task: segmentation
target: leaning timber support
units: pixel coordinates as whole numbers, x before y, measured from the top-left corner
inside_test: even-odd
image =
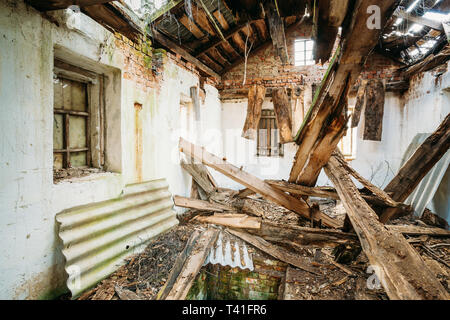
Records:
[[[402,167],[397,174],[386,187],[384,191],[392,195],[393,200],[401,202],[405,200],[410,195],[425,176],[450,148],[450,115],[449,113],[436,131],[424,141],[411,157]],[[397,215],[398,210],[394,209],[387,209],[380,215],[380,221],[384,223]]]
[[[243,130],[242,137],[247,138],[245,139],[255,140],[257,136],[257,132],[259,123],[261,117],[262,109],[262,105],[264,101],[266,90],[265,86],[254,85],[249,89],[248,98],[247,115]]]
[[[383,82],[380,80],[370,80],[367,85],[366,90],[366,98],[367,100],[365,110],[365,117],[364,133],[363,140],[382,141],[382,130],[384,110],[385,98],[385,91]]]
[[[333,155],[325,168],[325,172],[335,186],[345,208],[363,249],[390,299],[405,299],[409,300],[428,299],[450,299],[450,296],[435,276],[429,269],[418,253],[403,237],[400,233],[386,229],[383,224],[379,222],[376,214],[362,198],[346,170]]]
[[[308,219],[311,217],[311,212],[308,204],[304,201],[289,195],[271,186],[262,180],[242,170],[235,166],[228,163],[224,160],[208,152],[203,148],[194,145],[180,137],[179,147],[181,151],[189,157],[193,157],[195,159],[216,170],[237,182],[245,186],[269,200],[290,210]],[[336,220],[320,212],[314,217],[317,222],[321,221],[325,225],[331,227],[339,227],[340,225]]]
[[[189,240],[185,250],[190,252],[189,253],[183,252],[180,259],[177,259],[174,269],[173,269],[167,282],[167,285],[170,285],[170,289],[168,288],[161,293],[161,299],[170,300],[184,300],[193,284],[196,276],[200,270],[209,252],[209,250],[214,244],[220,231],[211,228],[200,234],[194,234],[195,239]]]
[[[347,124],[345,121],[337,121],[344,116],[339,111],[342,106],[344,92],[354,85],[362,69],[365,60],[377,43],[382,30],[375,28],[369,28],[367,22],[369,18],[370,6],[374,6],[372,0],[359,0],[349,7],[353,10],[348,10],[346,19],[348,24],[343,25],[341,44],[335,54],[327,72],[315,97],[312,105],[296,137],[296,142],[299,146],[290,175],[289,181],[311,186],[315,183],[322,168],[326,163],[339,142],[338,135],[343,133]],[[382,20],[380,25],[384,25],[395,9],[399,1],[395,0],[388,0],[377,3]],[[334,123],[334,130],[327,130],[329,123]],[[360,34],[364,32],[364,38]]]
[[[277,125],[280,135],[280,142],[284,144],[293,141],[292,132],[292,113],[290,101],[285,88],[281,88],[272,90],[272,95],[274,110],[276,117]]]

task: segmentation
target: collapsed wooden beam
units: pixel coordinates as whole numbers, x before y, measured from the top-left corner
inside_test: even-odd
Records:
[[[232,165],[212,154],[208,152],[203,148],[194,145],[180,137],[179,146],[180,150],[188,156],[193,158],[216,170],[239,183],[258,193],[269,200],[290,210],[310,220],[310,210],[308,205],[305,201],[297,199],[271,186],[260,179]],[[336,220],[320,212],[313,219],[317,221],[321,221],[324,225],[331,227],[339,227],[340,225]]]
[[[208,194],[206,195],[210,195],[217,191],[211,180],[209,173],[207,169],[203,164],[199,163],[188,163],[182,159],[181,164],[182,168],[188,172],[199,186]]]
[[[248,95],[248,99],[247,114],[245,122],[243,129],[242,136],[247,139],[254,140],[257,138],[259,122],[261,117],[262,111],[262,105],[265,99],[266,87],[259,85],[253,85],[249,90]]]
[[[325,168],[325,172],[335,186],[365,253],[374,269],[377,276],[390,299],[420,300],[425,299],[450,299],[450,296],[435,276],[429,269],[418,253],[403,237],[400,233],[393,232],[385,228],[383,224],[379,222],[376,214],[362,198],[346,170],[333,155]]]
[[[292,132],[292,113],[290,101],[285,88],[278,88],[273,90],[272,91],[272,97],[274,109],[275,114],[280,138],[280,142],[284,144],[293,141]]]
[[[309,187],[295,184],[284,181],[272,180],[266,180],[267,183],[279,189],[294,195],[294,194],[303,196],[323,198],[338,200],[340,199],[335,189],[328,187]],[[379,206],[386,207],[397,207],[410,212],[410,208],[405,204],[393,201],[384,196],[374,195],[360,194],[366,202]]]
[[[269,29],[276,55],[280,57],[282,64],[285,64],[289,63],[289,58],[287,49],[285,32],[283,19],[282,19],[274,1],[270,1],[265,4],[265,11],[267,16],[268,24]]]
[[[383,190],[382,190],[360,175],[357,171],[350,167],[339,150],[336,150],[335,157],[340,163],[347,171],[351,175],[365,187],[375,195],[379,201],[383,203],[388,207],[398,208],[402,208],[406,211],[410,211],[409,206],[403,204],[393,200],[389,194]]]
[[[366,87],[366,98],[367,100],[365,108],[365,114],[364,118],[365,122],[363,140],[382,141],[382,130],[384,110],[385,98],[385,91],[383,83],[381,80],[370,80]]]
[[[348,90],[356,81],[362,69],[364,61],[376,45],[382,32],[381,28],[369,28],[370,12],[369,7],[373,5],[373,0],[359,0],[354,4],[353,9],[347,13],[348,23],[343,30],[341,43],[318,90],[311,107],[296,137],[296,141],[299,146],[289,178],[289,182],[298,182],[303,185],[313,186],[321,170],[335,149],[345,129],[347,124],[343,115],[345,108],[345,99]],[[388,0],[378,3],[379,12],[381,19],[381,26],[384,26],[398,4],[398,0]],[[333,124],[333,130],[328,129]]]
[[[235,230],[227,229],[227,233],[228,232],[237,237],[247,242],[252,245],[258,249],[279,260],[292,265],[296,267],[314,274],[318,274],[317,273],[314,267],[312,267],[310,259],[304,257],[297,254],[294,254],[283,248],[276,245],[272,244],[257,236],[252,235],[248,233]]]
[[[193,219],[196,221],[203,223],[220,225],[233,228],[257,229],[261,229],[261,220],[255,217],[251,217],[244,214],[222,214],[224,215],[204,216],[198,216]]]
[[[214,203],[210,203],[210,202],[197,199],[188,198],[179,196],[174,196],[173,198],[175,206],[181,207],[199,210],[202,211],[220,212],[229,211],[233,211],[233,208],[222,204]]]
[[[398,173],[385,188],[384,191],[391,194],[393,199],[400,202],[405,201],[407,197],[411,194],[420,182],[433,167],[450,148],[450,114],[448,114],[444,120],[433,134],[427,138],[408,160],[401,168]],[[380,221],[384,223],[396,216],[399,210],[393,209],[387,209],[380,215]]]
[[[209,253],[209,249],[213,246],[218,236],[219,232],[217,229],[209,229],[199,235],[199,233],[194,233],[186,246],[184,251],[177,260],[166,283],[166,286],[160,294],[160,299],[171,300],[184,300],[189,292],[196,277]]]

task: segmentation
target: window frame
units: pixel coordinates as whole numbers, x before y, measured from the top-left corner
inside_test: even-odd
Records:
[[[56,78],[63,81],[68,81],[80,83],[83,85],[85,92],[85,97],[86,111],[77,111],[64,109],[64,105],[58,108],[53,107],[53,112],[54,116],[60,113],[63,117],[63,149],[57,149],[53,148],[53,154],[57,153],[58,154],[62,153],[63,155],[62,168],[57,170],[65,169],[69,169],[73,168],[70,161],[70,154],[78,152],[86,152],[86,166],[76,167],[74,168],[90,168],[92,165],[91,158],[92,160],[91,152],[90,135],[90,131],[91,108],[89,99],[90,93],[90,86],[89,82],[78,79],[75,79],[69,76],[58,73],[55,73]],[[70,148],[70,116],[83,117],[85,120],[85,131],[86,147],[82,148]],[[55,170],[54,165],[53,168]]]
[[[314,59],[313,54],[315,42],[314,40],[306,38],[298,38],[294,40],[294,65],[297,67],[306,67],[314,65],[316,63]],[[299,43],[303,43],[303,49],[298,51],[297,46],[298,42]],[[308,41],[312,43],[312,47],[311,50],[307,50],[307,45]],[[307,59],[307,53],[310,52],[311,54],[311,59]],[[299,56],[302,55],[301,59]]]
[[[257,146],[256,155],[258,157],[284,157],[284,145],[280,143],[279,130],[277,126],[275,112],[271,109],[263,109],[261,112],[261,117],[258,124],[258,130],[256,148]],[[278,135],[277,136],[278,144],[278,154],[273,154],[274,147],[272,145],[272,139],[274,134]],[[262,147],[261,144],[260,135],[262,130],[266,130],[266,147]],[[267,152],[267,154],[261,154],[261,149],[264,148]],[[261,126],[264,122],[264,128],[261,128]]]

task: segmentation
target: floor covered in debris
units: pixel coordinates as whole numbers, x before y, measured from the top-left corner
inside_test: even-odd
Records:
[[[324,300],[388,300],[388,296],[376,276],[367,258],[358,243],[349,245],[344,244],[298,245],[287,242],[276,244],[308,262],[311,269],[303,270],[280,260],[247,243],[245,244],[254,266],[252,271],[245,269],[242,252],[240,256],[242,263],[238,261],[225,261],[224,265],[207,263],[198,274],[186,299],[215,299],[224,298],[233,299]],[[195,230],[205,231],[209,228],[217,228],[230,239],[237,242],[242,241],[228,231],[233,228],[200,222],[198,217],[212,215],[204,211],[191,210],[179,216],[180,224],[169,231],[153,239],[142,253],[133,256],[118,270],[95,287],[83,293],[78,299],[83,300],[151,300],[158,299],[178,256],[182,253],[190,237]],[[429,267],[448,292],[450,292],[450,237],[423,235],[405,235],[406,239],[419,253]],[[247,198],[258,202],[267,209],[262,217],[263,221],[306,228],[311,227],[311,222],[275,204],[253,195]],[[411,216],[407,216],[391,221],[392,225],[414,226],[435,230],[442,226],[432,213],[428,212],[420,220]],[[320,210],[337,219],[343,221],[345,217],[345,210],[339,201],[319,200]],[[204,285],[214,292],[199,294],[199,284],[203,280],[208,279]],[[236,192],[228,192],[226,202],[236,201]]]

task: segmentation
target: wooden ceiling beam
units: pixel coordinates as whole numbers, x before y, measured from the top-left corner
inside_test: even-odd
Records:
[[[181,55],[185,59],[196,67],[203,73],[216,78],[219,80],[221,79],[220,75],[216,72],[193,56],[188,52],[154,28],[153,28],[152,32],[154,40],[163,46],[172,51]]]
[[[225,39],[229,42],[229,40],[234,38],[234,36],[244,28],[248,25],[246,23],[244,24],[240,24],[236,26],[231,29],[224,35]],[[195,55],[197,56],[201,55],[204,51],[207,51],[223,43],[224,41],[220,38],[217,39],[207,44],[209,45],[202,47],[201,47],[197,49],[198,54]]]
[[[273,39],[269,38],[267,40],[258,47],[249,52],[248,58],[249,58],[261,52],[272,45],[272,40]],[[223,75],[230,70],[244,62],[244,58],[242,56],[242,58],[234,62],[229,66],[225,67],[221,72],[221,75]],[[288,35],[297,29],[301,24],[301,23],[305,20],[301,19],[300,20],[296,22],[290,26],[285,30],[285,34]]]

